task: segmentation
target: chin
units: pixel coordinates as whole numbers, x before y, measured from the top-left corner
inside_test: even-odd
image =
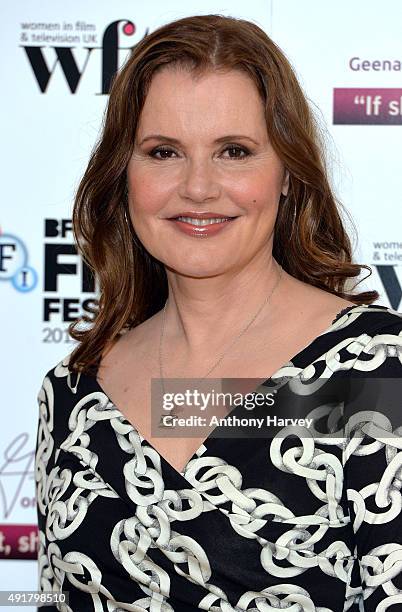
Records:
[[[183,266],[182,261],[180,265],[164,263],[166,269],[179,275],[196,278],[206,278],[220,275],[227,269],[222,266],[218,268],[215,265],[213,268],[209,265],[189,265]]]

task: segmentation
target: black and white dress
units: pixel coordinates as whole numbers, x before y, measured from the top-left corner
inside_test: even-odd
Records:
[[[373,419],[372,404],[362,406],[358,422],[360,436],[328,440],[309,434],[299,437],[285,430],[273,438],[232,438],[210,435],[187,463],[182,474],[172,467],[124,416],[103,391],[95,377],[68,371],[68,356],[45,374],[38,396],[39,410],[35,468],[39,539],[39,591],[69,591],[69,604],[44,608],[77,612],[130,610],[158,612],[205,610],[228,612],[237,611],[342,612],[402,610],[402,432],[381,415],[377,427],[365,427]],[[364,376],[380,382],[375,400],[375,413],[381,413],[384,380],[402,378],[402,313],[380,305],[356,305],[342,310],[330,326],[264,383],[268,388],[276,379],[286,383],[299,376],[306,383],[332,377]]]

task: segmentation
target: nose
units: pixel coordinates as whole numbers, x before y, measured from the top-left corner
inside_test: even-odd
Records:
[[[181,197],[202,202],[208,199],[216,199],[219,195],[220,189],[212,161],[204,157],[189,160],[184,169],[179,191]]]

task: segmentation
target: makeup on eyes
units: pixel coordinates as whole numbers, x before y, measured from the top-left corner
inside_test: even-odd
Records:
[[[248,158],[252,153],[247,147],[239,145],[234,143],[230,143],[223,149],[222,154],[226,151],[239,151],[244,154],[240,156],[228,157],[225,159],[238,161]],[[147,154],[148,156],[161,161],[171,159],[173,158],[158,158],[154,156],[159,153],[175,153],[177,152],[173,149],[164,145],[160,145],[151,149]]]

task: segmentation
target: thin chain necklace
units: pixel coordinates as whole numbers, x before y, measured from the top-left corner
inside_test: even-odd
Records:
[[[268,302],[279,283],[281,278],[283,268],[281,266],[278,277],[271,291],[260,306],[257,311],[251,319],[238,335],[233,340],[221,355],[216,362],[201,379],[202,380],[206,378],[221,362],[229,350],[249,328],[258,316],[264,307]],[[163,308],[161,329],[159,347],[159,362],[160,376],[163,392],[165,393],[163,370],[162,363],[162,345],[165,328],[165,316],[168,299],[167,299]],[[170,414],[176,414],[172,410]],[[164,426],[161,421],[160,425]]]

